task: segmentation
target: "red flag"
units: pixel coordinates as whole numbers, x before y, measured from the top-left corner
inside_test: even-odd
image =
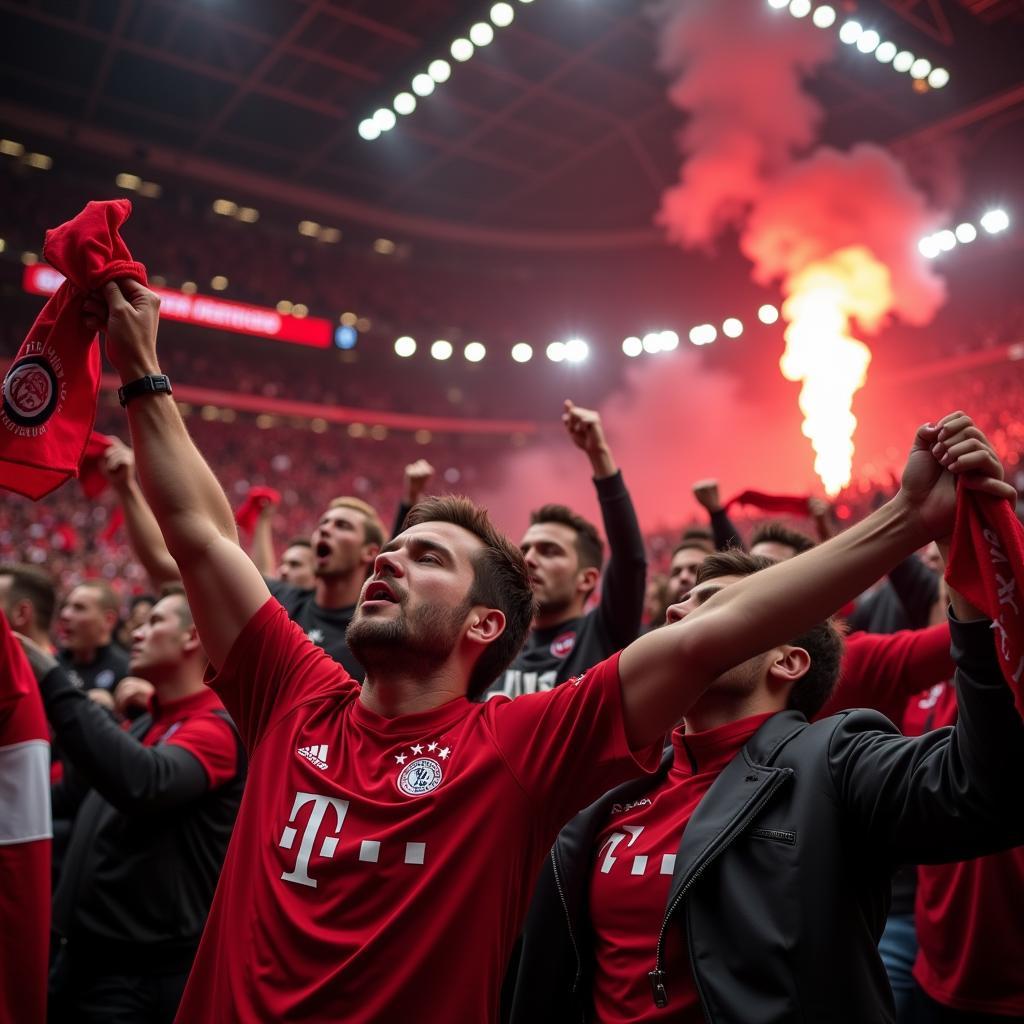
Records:
[[[1014,693],[1017,709],[1024,715],[1024,596],[1024,529],[1007,500],[970,489],[960,484],[958,488],[956,517],[946,578],[950,585],[972,604],[992,619],[1003,674]]]
[[[124,199],[90,203],[74,218],[47,233],[42,255],[67,278],[40,313],[3,380],[3,400],[0,412],[0,486],[37,500],[76,475],[95,419],[100,375],[100,352],[94,335],[82,323],[81,308],[86,294],[117,278],[131,277],[147,283],[145,267],[133,260],[118,231],[130,214],[132,205]]]
[[[123,506],[117,505],[111,511],[107,524],[100,535],[103,542],[109,546],[113,544],[114,538],[121,527],[124,523],[124,515]]]
[[[273,488],[262,486],[255,486],[250,488],[249,492],[236,513],[236,521],[240,529],[250,533],[254,530],[260,511],[264,507],[268,505],[277,506],[281,500],[281,495],[279,491]]]
[[[79,468],[79,478],[84,496],[91,500],[99,496],[107,487],[109,483],[101,468],[101,464],[106,451],[113,443],[110,437],[93,431],[88,438]]]
[[[726,509],[735,504],[751,505],[767,512],[805,516],[809,515],[808,498],[804,497],[781,495],[773,495],[753,490],[745,490],[728,500],[722,508]]]

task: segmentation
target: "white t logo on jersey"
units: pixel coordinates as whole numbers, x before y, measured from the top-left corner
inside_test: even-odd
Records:
[[[298,855],[294,869],[281,875],[282,880],[314,888],[318,887],[318,882],[308,874],[309,864],[318,833],[329,808],[333,808],[335,823],[332,833],[324,837],[320,850],[320,856],[333,859],[338,843],[338,839],[350,802],[341,799],[303,792],[297,792],[288,821],[295,822],[298,812],[311,801],[313,806],[300,841]],[[297,830],[289,825],[283,831],[279,846],[284,849],[291,850],[297,836]]]

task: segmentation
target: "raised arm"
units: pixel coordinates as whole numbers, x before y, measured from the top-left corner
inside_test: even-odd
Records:
[[[419,459],[414,462],[406,465],[404,472],[402,497],[396,511],[396,516],[392,530],[392,537],[396,536],[401,533],[404,526],[405,519],[412,507],[418,503],[435,472],[434,467],[425,459]]]
[[[164,584],[181,580],[178,567],[168,551],[158,524],[138,484],[133,450],[115,437],[105,454],[102,469],[117,495],[123,510],[130,544],[133,551],[157,588]]]
[[[179,568],[199,634],[214,666],[222,664],[243,627],[270,596],[262,576],[238,544],[233,514],[224,492],[190,437],[173,398],[165,394],[145,394],[129,402],[127,412],[141,488],[156,519],[169,552]],[[134,280],[107,283],[102,302],[94,298],[87,299],[82,311],[90,328],[106,326],[108,355],[124,384],[160,372],[156,349],[159,297]]]
[[[273,578],[277,576],[277,563],[275,555],[272,528],[272,520],[274,512],[274,505],[266,500],[261,506],[253,529],[252,550],[252,559],[259,570],[264,576]]]
[[[1002,467],[989,446],[975,442],[984,452],[984,462],[956,463],[946,471],[932,453],[940,428],[957,413],[938,424],[920,427],[904,472],[902,487],[896,497],[859,524],[819,546],[726,587],[680,621],[641,637],[623,652],[619,664],[627,731],[633,748],[651,742],[674,726],[699,696],[723,672],[798,635],[836,610],[928,539],[946,536],[952,529],[956,503],[954,473],[979,477],[1013,493],[1002,481]],[[959,443],[960,434],[946,442],[949,447]]]
[[[694,497],[709,513],[714,543],[716,550],[726,550],[730,548],[746,549],[742,539],[721,503],[718,481],[714,479],[697,480],[693,485]]]

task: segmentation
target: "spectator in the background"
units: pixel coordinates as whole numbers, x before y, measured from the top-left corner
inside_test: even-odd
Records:
[[[53,649],[50,633],[56,602],[56,590],[52,579],[45,571],[33,566],[21,565],[0,566],[0,606],[14,631],[28,637],[39,646],[47,650]]]
[[[288,543],[282,555],[276,575],[282,582],[301,589],[309,589],[315,587],[316,580],[315,571],[315,561],[311,541],[306,538],[293,538]]]
[[[103,580],[87,580],[73,589],[63,603],[59,616],[59,637],[61,644],[58,660],[75,686],[112,708],[112,692],[116,685],[128,672],[128,656],[112,639],[118,621],[119,601],[112,587]]]
[[[147,593],[133,596],[129,602],[127,615],[118,627],[116,638],[118,645],[127,650],[131,645],[131,638],[137,628],[148,620],[150,612],[157,600],[156,596]]]
[[[685,599],[696,583],[698,569],[709,553],[707,546],[700,539],[684,540],[674,549],[670,565],[666,590],[666,608]],[[661,621],[665,621],[663,615]]]
[[[54,896],[53,926],[59,941],[51,975],[51,1021],[72,1024],[103,1024],[124,1021],[171,1024],[202,932],[241,797],[246,761],[238,735],[219,698],[202,682],[207,662],[183,594],[162,597],[133,636],[131,670],[156,688],[149,712],[125,731],[74,686],[56,660],[30,644],[27,649],[51,723],[69,764],[65,779],[53,791],[54,808],[75,817],[63,874]]]
[[[789,528],[777,521],[771,520],[758,525],[751,536],[750,553],[755,556],[769,558],[775,561],[783,561],[808,550],[815,546],[812,539],[799,531]]]
[[[545,505],[534,513],[521,545],[529,572],[536,605],[533,625],[522,651],[487,693],[491,696],[499,694],[510,696],[550,689],[581,673],[636,639],[640,631],[646,580],[646,553],[632,502],[605,436],[599,414],[566,401],[562,419],[571,441],[588,456],[611,552],[597,607],[585,615],[586,604],[601,581],[602,543],[595,526],[563,505]]]

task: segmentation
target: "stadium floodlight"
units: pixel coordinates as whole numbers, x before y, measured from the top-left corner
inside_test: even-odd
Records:
[[[854,20],[849,20],[840,27],[839,34],[840,41],[848,45],[854,45],[864,31],[860,23]]]
[[[985,213],[979,221],[983,229],[990,234],[995,234],[1007,229],[1010,223],[1008,215],[1003,209],[994,209]]]
[[[480,342],[474,341],[467,344],[464,349],[464,356],[466,360],[475,363],[479,362],[484,359],[486,352],[486,347]]]
[[[932,69],[931,62],[924,58],[918,58],[912,64],[909,70],[910,76],[915,79],[920,80],[926,79]]]
[[[373,120],[382,133],[391,130],[397,122],[396,114],[389,108],[380,108],[373,114]]]
[[[730,317],[725,320],[722,325],[722,333],[727,337],[733,339],[741,336],[744,328],[742,321],[734,317]]]
[[[518,342],[512,348],[511,353],[513,360],[519,363],[525,363],[531,361],[533,354],[533,349],[528,343],[522,342]]]
[[[417,103],[415,96],[408,92],[401,92],[395,96],[392,104],[395,111],[400,115],[409,115],[415,111]]]
[[[897,72],[904,73],[908,72],[915,62],[915,57],[910,51],[902,50],[897,53],[893,59],[892,66]]]
[[[767,303],[760,306],[758,310],[758,317],[761,322],[766,325],[771,325],[777,322],[779,318],[779,311],[777,307]]]
[[[665,330],[660,333],[660,339],[661,351],[666,352],[673,351],[679,347],[679,337],[676,331],[670,330]]]
[[[428,96],[434,91],[436,84],[433,78],[429,75],[425,73],[420,73],[414,76],[411,83],[413,92],[420,97],[424,97]]]
[[[490,44],[494,38],[494,31],[491,25],[485,22],[477,22],[471,28],[469,34],[470,39],[473,44],[478,47],[484,47]]]
[[[935,89],[939,89],[947,85],[950,79],[950,75],[947,69],[940,67],[936,67],[930,73],[927,79],[929,86]]]
[[[446,60],[440,59],[434,59],[428,66],[427,72],[436,83],[441,84],[445,82],[450,78],[452,69],[450,64]]]
[[[622,343],[622,349],[625,355],[632,357],[636,357],[640,355],[643,350],[642,342],[640,338],[635,336],[631,336],[624,339]]]
[[[473,44],[470,40],[463,37],[459,37],[453,41],[450,47],[450,53],[453,59],[460,62],[468,61],[473,55],[475,49]]]
[[[394,343],[394,350],[397,355],[404,358],[410,357],[416,352],[417,344],[415,340],[409,336],[401,336]]]
[[[950,251],[956,246],[957,242],[954,232],[948,229],[945,229],[938,232],[934,237],[936,243],[941,251]]]
[[[810,0],[791,0],[789,7],[789,13],[796,18],[802,18],[807,16],[811,11],[812,6]]]
[[[366,141],[372,141],[378,138],[382,131],[373,118],[366,118],[359,123],[358,130],[359,135]]]
[[[442,361],[449,359],[453,352],[453,347],[449,341],[442,339],[433,341],[430,351],[432,357],[437,360]]]
[[[929,235],[919,241],[918,245],[918,249],[921,255],[928,259],[934,259],[940,254],[941,250],[935,235]]]
[[[501,0],[492,6],[489,13],[491,22],[497,27],[502,28],[509,26],[514,19],[514,8],[508,3]]]
[[[828,28],[833,25],[837,17],[835,9],[828,5],[822,5],[815,10],[812,16],[812,20],[815,26],[822,28]]]
[[[546,349],[547,358],[553,362],[561,362],[566,358],[565,353],[565,344],[559,341],[556,341],[549,344]]]
[[[879,33],[872,28],[863,32],[857,40],[855,45],[860,52],[867,54],[872,53],[877,47],[881,41]]]
[[[589,354],[589,346],[586,341],[580,338],[573,338],[568,340],[564,344],[564,356],[566,361],[573,363],[579,363],[585,361]]]
[[[968,222],[964,222],[957,226],[954,233],[958,242],[965,244],[973,242],[977,237],[977,231],[974,225]]]
[[[695,326],[689,333],[689,338],[692,344],[697,346],[701,346],[713,343],[717,338],[717,329],[711,323],[706,323]]]
[[[769,6],[775,9],[780,10],[785,8],[788,6],[789,0],[768,0]]]
[[[642,337],[642,347],[644,351],[650,354],[654,354],[662,351],[662,340],[660,332],[649,332]]]
[[[892,62],[897,54],[898,50],[895,44],[890,41],[883,41],[877,47],[874,52],[875,57],[878,62],[885,64]]]

